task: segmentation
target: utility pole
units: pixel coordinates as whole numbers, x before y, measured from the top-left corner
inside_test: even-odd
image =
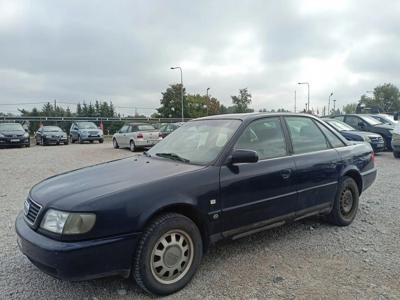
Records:
[[[184,112],[183,97],[184,99],[183,94],[183,75],[182,68],[178,66],[176,67],[172,67],[169,69],[178,69],[180,70],[181,82],[181,117],[183,123],[184,121]]]
[[[334,104],[334,108],[333,106],[334,112],[336,112],[336,108],[335,110],[336,104],[336,100],[333,100]]]
[[[333,92],[331,92],[328,98],[328,116],[330,113],[330,101],[332,95],[333,97]]]
[[[308,96],[307,99],[307,106],[309,111],[310,107],[310,86],[309,82],[300,82],[297,84],[301,85],[305,85],[303,84],[307,85]]]
[[[296,89],[294,92],[294,113],[296,113]]]
[[[208,93],[210,89],[209,86],[206,91],[207,97],[207,106],[206,104],[207,108],[207,115],[208,117],[209,109],[209,101],[210,103],[209,98],[209,93]]]

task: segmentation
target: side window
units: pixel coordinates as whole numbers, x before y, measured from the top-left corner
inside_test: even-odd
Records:
[[[266,118],[252,122],[245,130],[235,145],[235,149],[244,149],[253,150],[257,152],[260,160],[265,159],[279,157],[287,155],[286,143],[285,139],[279,118]]]
[[[347,116],[346,119],[346,123],[353,127],[358,128],[359,128],[359,124],[358,124],[361,120],[357,117],[351,116]]]
[[[328,140],[332,146],[332,147],[336,148],[345,146],[344,142],[343,142],[330,130],[321,124],[317,122],[316,122],[318,126],[325,135]]]
[[[121,133],[126,133],[128,128],[128,125],[124,125],[120,130]]]
[[[285,117],[291,138],[294,152],[295,154],[299,154],[304,153],[322,150],[325,150],[329,148],[325,137],[317,126],[312,119],[305,117]]]

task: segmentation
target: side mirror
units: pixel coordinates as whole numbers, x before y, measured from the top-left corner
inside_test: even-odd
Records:
[[[235,149],[231,156],[230,161],[231,164],[240,163],[254,163],[258,161],[258,155],[256,151],[250,150],[241,149],[237,149],[236,151]]]
[[[394,120],[397,121],[398,121],[399,117],[399,112],[395,112],[397,113],[394,113]]]

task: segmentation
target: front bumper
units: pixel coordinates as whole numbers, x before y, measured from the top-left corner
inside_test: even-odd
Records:
[[[371,147],[372,147],[374,152],[376,153],[377,152],[381,152],[385,150],[385,143],[383,142],[379,143],[370,143]]]
[[[66,242],[54,240],[36,232],[29,227],[26,223],[21,212],[17,217],[15,225],[18,238],[18,244],[22,253],[27,256],[32,263],[44,272],[54,277],[66,280],[77,281],[97,278],[114,275],[129,276],[131,268],[133,255],[136,248],[139,233],[128,234],[101,239],[72,242]]]
[[[28,138],[23,137],[15,138],[3,137],[5,138],[0,138],[0,146],[5,146],[22,145],[28,145],[30,144],[30,140],[29,136]]]
[[[103,136],[82,136],[81,134],[81,140],[84,141],[96,141],[103,140]]]

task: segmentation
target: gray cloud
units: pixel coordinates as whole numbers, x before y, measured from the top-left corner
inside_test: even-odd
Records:
[[[253,108],[293,108],[293,91],[298,90],[299,103],[303,103],[306,96],[304,87],[297,86],[297,81],[311,81],[312,106],[322,108],[330,92],[334,91],[339,106],[357,100],[362,93],[383,82],[398,83],[400,78],[399,25],[398,18],[400,7],[398,1],[363,1],[362,6],[354,1],[336,1],[330,3],[318,1],[211,1],[207,2],[179,1],[39,1],[0,1],[0,110],[16,110],[16,106],[1,106],[6,103],[39,102],[56,99],[71,102],[101,100],[111,100],[118,106],[157,107],[163,90],[170,84],[179,81],[179,72],[168,70],[170,66],[180,64],[184,69],[184,81],[189,93],[204,93],[207,88],[226,105],[230,105],[230,95],[236,94],[239,88],[248,87],[254,96]]]

